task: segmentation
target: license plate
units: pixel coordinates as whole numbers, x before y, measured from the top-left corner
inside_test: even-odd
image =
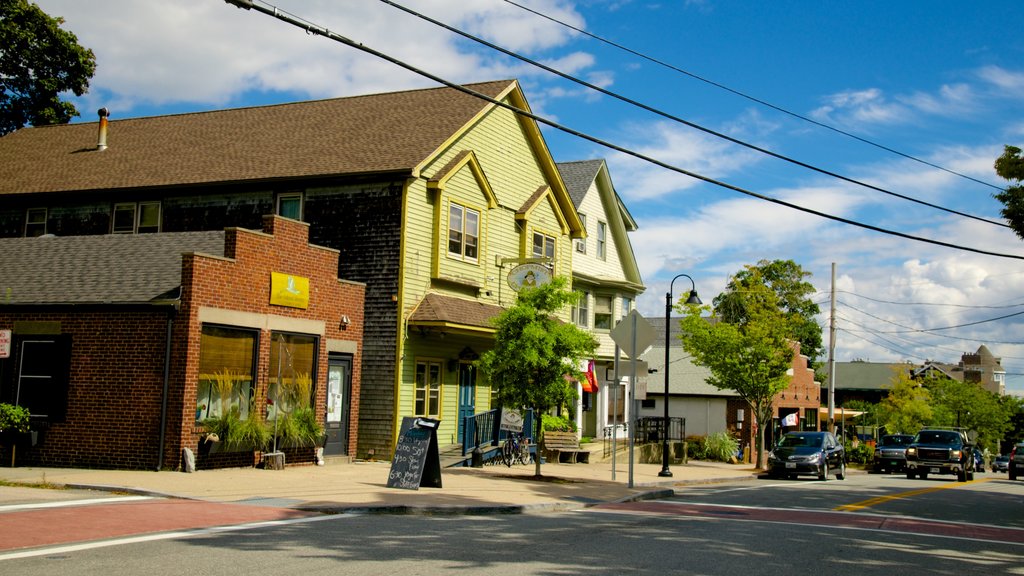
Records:
[[[894,466],[898,465],[898,461],[890,461],[890,465],[893,466]]]
[[[931,468],[929,473],[936,474],[940,473],[940,469],[936,468]]]
[[[796,468],[796,463],[792,462],[786,462],[785,465],[786,468]]]

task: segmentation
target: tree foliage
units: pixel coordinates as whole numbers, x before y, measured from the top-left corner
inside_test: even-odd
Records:
[[[997,444],[1011,428],[1011,411],[1008,405],[1000,401],[999,395],[986,390],[976,383],[959,381],[948,378],[927,379],[924,384],[930,391],[934,413],[931,425],[962,427],[977,433],[976,445],[998,451]]]
[[[1003,154],[995,162],[994,167],[999,176],[1011,182],[1002,192],[993,195],[1005,207],[1001,210],[1001,214],[1018,237],[1024,239],[1024,186],[1022,182],[1024,178],[1024,159],[1021,148],[1005,145]]]
[[[918,381],[911,379],[908,371],[904,369],[896,370],[891,381],[893,385],[888,394],[880,403],[878,418],[879,425],[884,427],[888,434],[915,434],[923,427],[931,422],[933,417],[930,394],[927,388],[923,388]]]
[[[73,104],[60,99],[60,94],[68,92],[80,96],[86,92],[95,70],[95,57],[92,51],[79,45],[76,35],[59,27],[64,23],[62,18],[49,16],[36,5],[25,0],[0,0],[0,137],[26,125],[44,125],[68,122],[79,114]]]
[[[812,362],[823,353],[822,331],[816,319],[821,309],[809,298],[817,290],[805,279],[812,276],[792,260],[761,260],[755,265],[747,265],[730,280],[725,291],[714,299],[715,313],[725,322],[741,325],[748,321],[752,310],[766,306],[776,306],[785,318],[787,336],[801,344],[801,350]],[[768,288],[771,295],[755,288],[762,286]]]
[[[775,294],[764,285],[752,284],[748,293],[747,305],[741,325],[703,317],[703,313],[710,310],[707,306],[688,306],[682,321],[684,349],[692,355],[695,363],[706,367],[712,372],[707,382],[718,388],[733,390],[750,405],[758,424],[755,441],[758,447],[756,465],[762,467],[764,448],[764,429],[772,420],[774,413],[773,401],[776,395],[788,386],[790,378],[787,372],[791,367],[794,350],[788,338],[789,330],[786,316],[775,303]]]
[[[577,398],[575,385],[565,377],[583,378],[580,361],[591,356],[598,345],[593,335],[570,323],[560,321],[555,315],[576,301],[577,294],[567,290],[568,279],[559,277],[546,284],[533,288],[524,288],[518,294],[515,305],[501,313],[495,320],[496,333],[494,347],[481,355],[477,365],[494,390],[500,406],[514,408],[532,408],[538,417],[538,431],[541,414],[554,408],[573,404]],[[536,462],[536,474],[540,476],[540,458]]]

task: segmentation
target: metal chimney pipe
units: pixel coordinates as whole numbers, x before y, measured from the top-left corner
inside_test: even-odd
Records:
[[[99,132],[98,137],[97,150],[102,151],[107,148],[107,139],[108,123],[109,111],[105,108],[101,108],[98,110],[99,120]]]

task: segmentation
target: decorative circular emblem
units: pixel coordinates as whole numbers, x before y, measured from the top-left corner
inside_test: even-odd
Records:
[[[528,263],[517,266],[510,271],[508,275],[508,283],[512,289],[518,291],[524,287],[536,287],[547,283],[551,281],[551,272],[546,266],[539,264]]]

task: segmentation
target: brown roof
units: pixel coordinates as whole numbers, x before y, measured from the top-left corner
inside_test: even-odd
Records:
[[[448,87],[286,104],[109,121],[106,151],[97,150],[98,122],[24,128],[0,138],[0,194],[11,194],[187,185],[210,183],[411,171],[490,104]],[[494,99],[517,85],[511,80],[474,84],[466,86]]]
[[[411,316],[409,323],[413,325],[444,325],[494,329],[492,320],[505,309],[496,305],[482,303],[434,293],[430,293],[425,296]]]

